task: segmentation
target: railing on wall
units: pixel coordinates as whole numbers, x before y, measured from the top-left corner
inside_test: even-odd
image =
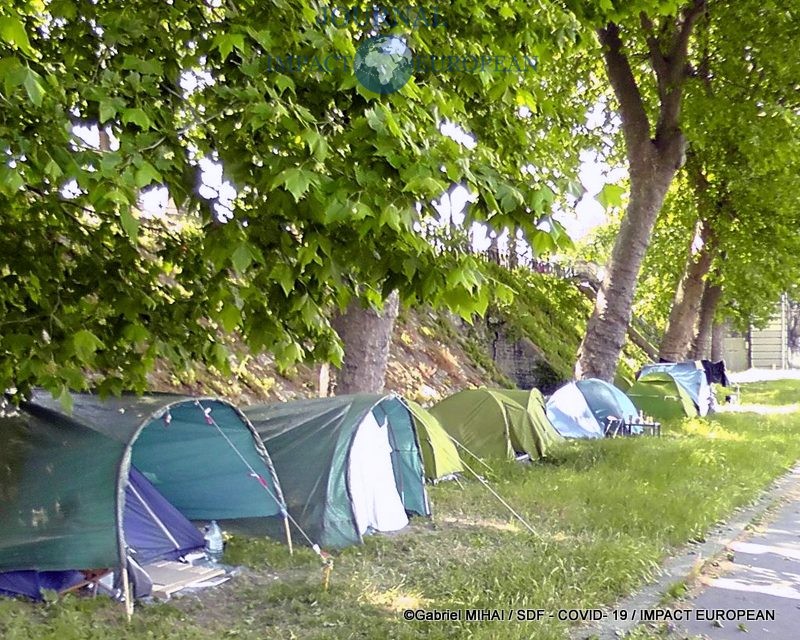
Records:
[[[461,228],[424,223],[420,225],[420,233],[434,248],[438,253],[456,253],[472,255],[478,258],[491,262],[508,269],[523,268],[535,273],[551,275],[564,279],[576,278],[580,275],[572,265],[564,265],[553,261],[536,258],[525,252],[521,252],[514,249],[499,249],[494,241],[484,250],[476,250],[469,237]],[[514,242],[509,241],[513,248]]]

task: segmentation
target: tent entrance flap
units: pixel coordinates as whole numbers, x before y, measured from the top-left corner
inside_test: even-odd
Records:
[[[200,531],[160,494],[154,486],[135,468],[131,468],[126,493],[123,527],[125,540],[137,563],[144,564],[158,560],[177,559],[189,552],[204,546],[204,539]]]
[[[353,512],[359,536],[371,530],[381,532],[396,531],[408,525],[408,520],[401,496],[398,491],[392,460],[392,448],[389,438],[389,429],[386,422],[379,424],[372,412],[368,412],[357,429],[350,450],[348,464],[348,482]]]
[[[211,410],[215,425],[206,421],[203,408],[190,402],[169,408],[168,418],[154,419],[143,428],[133,446],[132,462],[169,502],[191,520],[220,520],[274,516],[281,513],[281,507],[275,499],[275,493],[265,492],[262,482],[270,480],[270,471],[254,446],[252,434],[233,408],[218,401],[205,401],[204,407]],[[250,468],[258,471],[255,478]]]

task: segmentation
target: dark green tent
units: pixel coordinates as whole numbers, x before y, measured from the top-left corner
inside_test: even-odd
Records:
[[[284,492],[289,513],[311,543],[329,547],[342,547],[361,542],[364,534],[370,531],[394,531],[408,524],[407,514],[429,515],[430,511],[424,483],[421,457],[411,413],[397,396],[354,395],[315,399],[249,407],[245,412],[269,450]]]
[[[25,570],[50,571],[126,566],[127,547],[123,523],[125,493],[132,464],[182,514],[191,520],[224,520],[230,528],[240,521],[251,525],[273,519],[284,522],[285,505],[268,455],[252,426],[234,406],[220,399],[155,394],[142,397],[128,396],[105,400],[89,394],[73,395],[73,411],[67,412],[48,394],[36,392],[30,402],[23,403],[16,414],[0,418],[0,572]]]
[[[647,415],[662,421],[672,419],[699,415],[696,407],[688,392],[667,372],[653,372],[642,375],[628,391],[628,395],[636,407]]]
[[[413,417],[418,440],[422,457],[424,470],[426,479],[432,482],[463,472],[464,469],[456,446],[436,418],[428,411],[413,401],[404,400]]]
[[[449,434],[469,451],[478,457],[513,459],[517,453],[528,453],[533,460],[544,457],[553,443],[560,441],[560,437],[546,418],[538,392],[481,388],[460,391],[434,405],[430,410]]]

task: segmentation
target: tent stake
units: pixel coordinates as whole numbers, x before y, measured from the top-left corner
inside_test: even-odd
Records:
[[[289,523],[288,515],[284,517],[285,530],[288,548],[290,556],[293,555],[293,545],[292,540]]]

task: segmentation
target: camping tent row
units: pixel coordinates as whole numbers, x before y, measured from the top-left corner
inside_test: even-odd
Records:
[[[252,407],[243,412],[223,400],[156,394],[101,400],[91,394],[74,394],[69,413],[47,394],[37,391],[13,417],[0,418],[0,591],[38,596],[43,588],[65,589],[85,581],[83,570],[111,566],[118,576],[137,575],[132,594],[147,595],[147,563],[181,557],[205,543],[193,521],[221,520],[227,530],[283,537],[290,534],[313,546],[340,547],[356,543],[369,531],[393,531],[408,524],[408,514],[430,515],[424,480],[434,481],[463,470],[452,436],[480,457],[543,456],[560,437],[546,418],[541,393],[481,389],[462,392],[440,403],[431,413],[395,396],[345,396]],[[444,432],[437,418],[444,420],[450,434]]]
[[[536,459],[546,456],[553,445],[564,438],[603,438],[609,417],[627,419],[638,414],[638,410],[623,392],[602,380],[589,379],[567,384],[554,393],[546,404],[539,390],[470,389],[459,392],[441,401],[430,409],[430,413],[438,419],[444,429],[465,451],[482,458],[514,458],[521,454]]]
[[[714,363],[698,361],[693,362],[649,364],[642,368],[635,384],[625,393],[613,385],[599,379],[588,379],[570,383],[557,390],[549,399],[546,406],[547,416],[560,434],[569,438],[595,438],[602,437],[609,418],[628,420],[641,412],[660,421],[699,415],[705,417],[713,408],[713,395],[710,385],[711,380],[727,385],[724,362]]]
[[[149,587],[143,566],[158,560],[178,558],[203,546],[204,541],[192,521],[222,520],[228,530],[284,537],[293,533],[312,546],[340,547],[357,543],[370,531],[394,531],[408,524],[408,514],[431,514],[424,484],[463,471],[456,445],[480,458],[544,457],[562,437],[601,437],[608,416],[627,416],[636,410],[618,389],[601,381],[586,380],[564,386],[546,404],[538,391],[471,389],[454,394],[427,411],[396,396],[345,396],[252,407],[242,412],[224,400],[159,394],[103,400],[88,394],[74,394],[70,413],[46,393],[36,392],[13,416],[0,419],[0,591],[38,596],[43,588],[65,589],[85,581],[80,569],[115,568],[118,576],[138,575],[132,587],[133,595],[146,595]],[[640,407],[658,416],[662,405],[687,412],[693,407],[687,391],[668,373],[657,371],[644,374],[633,390]]]
[[[284,537],[293,533],[309,544],[336,548],[358,542],[367,531],[392,531],[407,525],[409,514],[430,515],[423,478],[434,480],[463,470],[454,445],[426,410],[393,396],[348,396],[249,408],[247,415],[223,400],[156,394],[101,400],[90,394],[75,394],[69,413],[46,393],[36,392],[13,416],[0,418],[0,592],[38,597],[43,589],[63,590],[85,582],[85,570],[112,567],[118,577],[138,576],[131,588],[133,596],[148,595],[147,563],[178,558],[203,546],[205,541],[193,521],[222,520],[227,530]]]

